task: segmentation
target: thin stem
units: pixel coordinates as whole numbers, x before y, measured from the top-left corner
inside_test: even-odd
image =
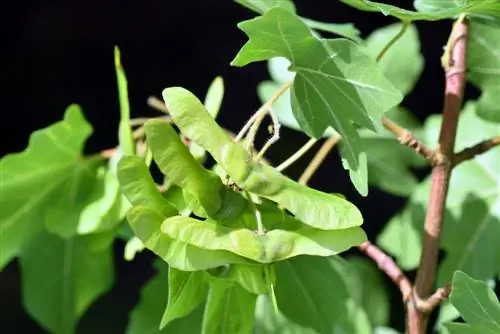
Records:
[[[264,155],[267,150],[275,143],[279,140],[280,136],[280,128],[281,126],[276,116],[272,111],[271,108],[269,112],[269,113],[271,117],[273,125],[272,126],[272,136],[267,140],[265,144],[256,156],[255,161],[259,161]]]
[[[424,227],[424,233],[422,251],[419,267],[417,273],[414,292],[415,300],[424,299],[431,295],[435,278],[439,248],[449,184],[454,158],[454,148],[459,117],[463,99],[466,77],[467,44],[469,27],[466,19],[462,15],[455,24],[450,37],[451,43],[450,56],[445,71],[446,82],[444,108],[438,146],[435,155],[435,162],[431,175],[431,187]],[[416,303],[412,302],[407,309],[407,329],[410,334],[422,334],[426,332],[428,318],[428,314],[418,311]]]
[[[411,131],[407,130],[388,118],[385,115],[382,119],[382,123],[386,129],[390,131],[395,134],[398,139],[402,144],[411,148],[418,154],[422,156],[427,160],[432,163],[435,155],[435,152],[431,149],[427,147],[422,143],[417,140],[414,136]]]
[[[429,314],[444,301],[447,300],[451,292],[451,285],[447,285],[440,288],[435,291],[428,299],[424,300],[418,300],[418,296],[414,296],[415,305],[418,311]]]
[[[473,159],[476,156],[484,153],[495,147],[500,146],[500,136],[495,136],[495,137],[482,141],[471,147],[463,149],[463,150],[455,154],[455,157],[452,165],[456,166],[461,163],[465,161]]]
[[[245,190],[245,194],[248,199],[251,208],[255,215],[257,227],[257,231],[258,235],[265,235],[265,228],[263,224],[261,214],[257,207],[255,203],[255,200],[259,200],[257,196]]]
[[[167,114],[169,114],[169,113],[168,109],[163,101],[153,96],[150,96],[147,100],[147,104],[154,109],[159,110],[157,111],[163,112]]]
[[[311,138],[298,150],[291,156],[279,165],[276,168],[277,171],[281,172],[290,166],[303,156],[307,151],[314,146],[317,141],[317,139],[313,138]]]
[[[386,254],[376,246],[367,240],[366,242],[359,246],[357,248],[374,261],[378,266],[399,288],[402,294],[404,301],[408,301],[411,296],[412,286],[410,281],[399,267],[394,261],[391,257]]]
[[[311,161],[302,174],[299,178],[298,183],[301,184],[306,185],[324,160],[328,154],[340,139],[340,135],[333,135],[325,141]]]
[[[411,21],[402,21],[402,26],[399,32],[389,41],[379,53],[376,58],[377,63],[387,52],[404,34],[411,23]]]

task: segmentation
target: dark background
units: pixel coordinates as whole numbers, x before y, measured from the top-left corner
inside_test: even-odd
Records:
[[[238,22],[254,17],[254,13],[228,0],[187,0],[91,1],[19,1],[7,19],[13,43],[4,51],[8,58],[1,71],[8,88],[3,102],[0,155],[24,150],[31,132],[60,120],[66,107],[72,103],[80,104],[95,131],[86,147],[88,153],[116,146],[119,115],[113,59],[113,45],[119,45],[129,83],[132,117],[159,115],[145,104],[149,95],[159,96],[163,88],[170,86],[184,86],[202,98],[214,76],[221,75],[224,79],[226,92],[219,121],[224,126],[236,132],[259,106],[255,85],[268,78],[265,61],[242,68],[234,68],[228,65],[246,40],[245,34],[235,27]],[[79,327],[79,333],[124,333],[130,311],[138,301],[140,287],[153,275],[151,254],[144,252],[132,262],[123,261],[123,242],[116,241],[116,283],[112,291],[100,299],[84,316]],[[417,24],[422,40],[422,52],[426,59],[426,68],[414,91],[403,103],[421,119],[441,110],[444,82],[439,60],[451,26],[449,20],[442,22]],[[392,197],[372,188],[367,198],[360,197],[353,188],[335,153],[327,159],[311,182],[311,186],[324,190],[343,193],[361,209],[365,218],[364,228],[372,241],[384,224],[404,203],[404,199]],[[2,333],[44,333],[24,311],[21,304],[19,266],[14,260],[0,275],[0,308]],[[320,20],[339,23],[354,22],[365,37],[373,29],[396,21],[381,14],[359,12],[335,0],[295,0],[300,15]],[[269,156],[274,163],[282,161],[306,141],[305,136],[283,128],[282,140],[271,149]],[[392,300],[392,325],[402,329],[403,315],[399,292],[388,282]],[[286,171],[292,177],[298,177],[313,152]],[[385,1],[410,9],[412,1]],[[469,97],[478,95],[469,88]]]

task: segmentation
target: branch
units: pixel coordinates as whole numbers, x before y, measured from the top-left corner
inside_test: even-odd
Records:
[[[298,183],[301,184],[306,185],[312,176],[314,174],[326,157],[331,150],[341,138],[339,135],[334,135],[327,139],[322,145],[301,175],[298,180]]]
[[[447,300],[451,292],[451,285],[447,285],[436,290],[428,299],[424,300],[418,299],[418,296],[412,296],[415,301],[416,308],[421,312],[429,314],[444,301]]]
[[[418,154],[422,156],[427,160],[432,163],[433,163],[435,152],[417,140],[414,136],[411,131],[402,127],[393,121],[388,118],[384,116],[382,119],[382,123],[386,129],[390,131],[395,134],[398,139],[402,144],[411,148]]]
[[[386,254],[376,246],[369,241],[368,240],[357,248],[372,259],[378,266],[399,288],[403,296],[403,300],[406,301],[411,298],[412,286],[409,280],[392,258]]]
[[[454,24],[450,37],[449,59],[445,71],[446,83],[443,113],[443,121],[441,125],[438,147],[435,153],[434,164],[431,175],[431,187],[424,227],[424,232],[422,252],[415,283],[414,300],[424,299],[431,294],[434,282],[437,264],[439,247],[450,177],[453,165],[455,141],[459,116],[463,100],[464,89],[466,81],[466,69],[467,45],[469,26],[463,14]],[[416,310],[416,302],[408,304],[407,315],[407,330],[409,334],[422,334],[426,332],[428,318],[427,314]]]
[[[500,146],[500,136],[496,136],[488,140],[485,140],[471,147],[463,149],[463,150],[455,154],[455,157],[452,165],[456,166],[461,163],[465,161],[473,159],[476,155],[480,155],[497,146]]]

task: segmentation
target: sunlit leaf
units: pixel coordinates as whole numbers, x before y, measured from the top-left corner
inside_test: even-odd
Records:
[[[141,293],[140,301],[132,311],[126,333],[129,334],[169,334],[173,333],[192,334],[199,334],[201,331],[201,326],[203,314],[203,305],[197,308],[187,316],[173,321],[166,326],[163,330],[159,329],[160,320],[167,304],[168,294],[168,266],[164,263],[157,263],[158,274],[143,287]]]
[[[254,231],[244,228],[236,229],[218,225],[208,220],[202,221],[188,217],[176,216],[165,220],[160,228],[163,233],[173,239],[204,249],[218,251],[224,250],[261,263],[269,263],[278,261],[303,254],[325,256],[330,256],[344,251],[353,246],[358,245],[366,240],[366,236],[360,228],[347,229],[327,231],[305,227],[293,231],[289,231],[276,229],[269,231],[264,235],[258,235]]]
[[[328,40],[315,37],[304,23],[295,15],[279,8],[270,10],[260,17],[243,22],[237,26],[249,36],[249,40],[231,63],[236,66],[244,66],[252,62],[260,61],[279,56],[289,59],[296,74],[291,91],[291,103],[294,116],[303,131],[313,137],[320,137],[330,125],[342,135],[344,144],[341,151],[342,158],[345,159],[356,187],[361,194],[367,195],[366,166],[360,165],[363,158],[363,148],[353,123],[374,130],[383,113],[401,102],[402,96],[384,76],[373,59],[365,54],[357,44],[343,39]]]
[[[144,244],[149,249],[165,261],[171,266],[177,269],[187,271],[203,270],[234,263],[248,264],[252,262],[227,251],[212,251],[199,248],[177,240],[172,239],[161,232],[161,225],[166,217],[147,206],[134,206],[128,214],[127,218],[135,234]]]
[[[168,275],[169,283],[168,304],[161,320],[160,329],[162,329],[174,320],[185,317],[195,310],[207,297],[208,289],[208,281],[203,271],[197,271],[187,272],[178,270],[170,266]]]
[[[238,284],[226,280],[212,279],[210,283],[210,289],[204,313],[202,334],[210,334],[214,333],[227,334],[239,333],[244,334],[252,334],[254,325],[254,313],[256,300],[257,296],[244,289]]]
[[[260,14],[262,14],[266,12],[272,8],[279,7],[294,13],[297,12],[293,1],[289,0],[234,0],[235,2],[252,10]]]
[[[379,2],[364,0],[340,0],[344,3],[361,10],[373,12],[379,12],[386,16],[390,15],[404,21],[412,21],[421,20],[432,21],[452,18],[462,13],[466,13],[478,15],[493,15],[500,16],[500,11],[497,0],[464,0],[459,2],[452,0],[415,0],[415,7],[420,11],[413,11],[400,8],[392,5]]]
[[[82,236],[67,239],[63,239],[55,235],[42,231],[23,247],[20,257],[22,275],[23,301],[27,311],[34,319],[46,329],[56,333],[73,333],[79,319],[92,303],[110,288],[114,279],[111,244],[109,240],[105,245],[96,244],[96,235]]]
[[[451,302],[457,309],[467,324],[458,324],[452,323],[444,324],[451,334],[460,333],[477,333],[492,334],[500,332],[500,304],[493,290],[487,286],[484,282],[473,279],[461,271],[457,271],[453,277],[453,282],[452,291],[450,297]]]
[[[48,200],[61,185],[72,177],[75,171],[80,170],[77,165],[81,163],[81,152],[86,139],[92,133],[92,128],[84,118],[79,106],[73,105],[67,109],[63,120],[49,127],[34,132],[31,136],[27,149],[21,153],[9,154],[0,159],[0,222],[0,269],[18,254],[21,246],[28,237],[42,228],[43,224],[42,217]]]
[[[406,30],[403,36],[389,49],[378,63],[386,76],[391,82],[402,94],[407,95],[413,88],[422,72],[424,64],[424,60],[420,50],[420,44],[418,32],[414,25],[409,25]],[[403,27],[403,23],[396,23],[378,29],[372,32],[366,39],[366,45],[367,51],[374,59],[390,41]]]
[[[128,240],[125,246],[124,251],[124,258],[128,261],[132,261],[137,253],[142,252],[145,248],[145,246],[140,239],[134,236]]]
[[[199,100],[192,93],[181,87],[174,87],[163,90],[163,97],[176,124],[186,136],[206,149],[239,187],[280,204],[304,223],[313,227],[326,230],[351,228],[362,224],[362,217],[358,209],[351,203],[337,196],[327,194],[299,184],[280,173],[271,167],[252,160],[250,154],[240,145],[231,140],[228,136],[207,113]],[[209,194],[213,197],[213,191]]]

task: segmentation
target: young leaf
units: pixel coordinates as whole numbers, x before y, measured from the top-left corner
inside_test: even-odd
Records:
[[[198,307],[188,315],[182,318],[174,320],[170,323],[162,330],[159,329],[160,320],[167,304],[168,292],[169,287],[168,280],[168,266],[163,262],[158,261],[156,266],[160,272],[142,288],[140,300],[130,315],[130,319],[126,333],[129,334],[169,334],[173,333],[192,334],[199,334],[201,331],[201,326],[203,315],[203,306]]]
[[[249,292],[257,295],[262,294],[266,294],[268,291],[267,283],[265,277],[265,265],[255,266],[257,265],[246,265],[234,264],[231,265],[227,274],[227,278],[236,282]],[[276,282],[271,282],[274,284]]]
[[[337,196],[326,194],[308,187],[301,185],[278,172],[272,167],[253,161],[249,153],[241,146],[231,140],[228,136],[207,113],[201,103],[192,93],[181,87],[174,87],[163,90],[163,97],[176,124],[186,136],[206,149],[239,187],[280,204],[304,223],[313,227],[326,230],[356,227],[362,225],[362,217],[358,209],[348,201]],[[215,197],[211,191],[211,198]]]
[[[379,2],[364,0],[340,0],[345,3],[360,10],[374,12],[380,12],[385,15],[389,15],[397,18],[403,21],[413,21],[420,20],[433,21],[452,18],[462,13],[485,15],[499,15],[498,2],[495,0],[465,0],[458,2],[451,0],[442,0],[438,1],[432,0],[415,0],[415,6],[419,11],[417,12],[399,8],[395,6]],[[432,7],[428,5],[432,3]]]
[[[20,255],[20,261],[23,279],[22,283],[23,299],[24,305],[30,315],[41,325],[52,332],[59,333],[74,333],[78,320],[96,299],[111,288],[114,277],[113,269],[111,244],[109,240],[104,246],[95,244],[97,235],[79,236],[67,239],[63,239],[46,231],[42,231],[24,246]]]
[[[143,242],[146,247],[173,267],[180,270],[189,271],[202,270],[221,266],[234,263],[249,264],[252,262],[228,251],[213,251],[200,248],[171,238],[161,232],[160,228],[165,217],[160,214],[152,208],[145,206],[135,206],[128,213],[127,218],[136,236]]]
[[[81,151],[86,140],[92,131],[90,124],[86,121],[79,106],[71,105],[66,111],[63,120],[44,129],[36,131],[31,135],[27,149],[20,153],[6,155],[0,161],[0,225],[0,269],[18,254],[21,246],[28,237],[42,228],[44,221],[39,219],[41,213],[51,194],[68,179],[72,177],[81,158]]]
[[[403,36],[389,49],[378,63],[385,75],[391,82],[403,95],[407,95],[413,88],[422,72],[424,64],[424,60],[420,50],[420,44],[418,32],[414,25],[409,25],[406,30]],[[396,23],[378,29],[372,32],[366,39],[366,46],[368,54],[375,58],[380,52],[403,27],[403,23]]]
[[[174,320],[188,315],[195,309],[206,299],[208,291],[208,282],[204,271],[197,271],[187,272],[178,270],[170,266],[168,275],[169,283],[168,304],[161,320],[160,329],[162,329]]]
[[[284,316],[301,326],[314,329],[319,333],[331,334],[334,326],[347,311],[346,302],[349,297],[347,287],[342,278],[329,263],[327,259],[308,256],[302,256],[276,263],[277,282],[275,291],[279,309]]]
[[[467,324],[460,324],[452,323],[444,324],[451,334],[458,333],[477,333],[492,334],[500,332],[500,304],[493,290],[488,287],[484,282],[474,279],[460,271],[456,271],[453,277],[453,282],[452,291],[450,297],[452,304],[456,307]]]
[[[302,21],[292,13],[276,8],[257,18],[243,22],[237,26],[249,36],[249,40],[231,63],[236,66],[244,66],[250,63],[278,56],[285,57],[292,62],[292,68],[296,73],[291,91],[291,103],[294,116],[303,131],[312,137],[320,137],[330,125],[343,137],[343,146],[341,154],[349,169],[354,185],[363,196],[367,194],[366,164],[362,164],[364,159],[363,148],[353,122],[375,131],[375,125],[378,124],[383,113],[401,102],[402,96],[383,75],[375,61],[367,55],[354,43],[343,39],[329,40],[316,38]],[[297,52],[297,50],[306,50],[306,52]]]
[[[124,249],[124,258],[128,261],[132,261],[137,253],[142,252],[145,248],[145,246],[140,239],[134,236],[133,235],[127,242]]]
[[[137,156],[123,156],[118,165],[117,174],[123,193],[133,206],[142,205],[149,206],[157,211],[164,216],[167,217],[173,216],[178,214],[177,209],[167,200],[163,197],[156,186],[147,166],[141,158]]]
[[[252,334],[254,325],[254,314],[256,299],[257,296],[242,288],[240,285],[230,281],[219,279],[212,279],[210,282],[210,288],[207,302],[205,308],[203,323],[202,334],[210,334],[214,333],[229,334],[237,333],[240,334]]]
[[[165,220],[160,228],[163,233],[173,239],[207,250],[224,250],[261,263],[271,263],[304,254],[310,255],[329,256],[339,253],[362,243],[366,240],[366,236],[361,228],[356,228],[327,231],[306,227],[293,231],[280,230],[276,229],[269,231],[264,235],[258,235],[254,231],[244,228],[236,229],[218,225],[208,220],[200,221],[189,217],[175,216]],[[286,221],[282,224],[286,227]]]
[[[114,52],[114,59],[116,76],[117,80],[120,109],[119,138],[119,145],[124,154],[135,154],[135,147],[130,124],[130,107],[128,95],[128,84],[124,69],[123,68],[121,62],[121,57],[119,48],[115,45]]]

